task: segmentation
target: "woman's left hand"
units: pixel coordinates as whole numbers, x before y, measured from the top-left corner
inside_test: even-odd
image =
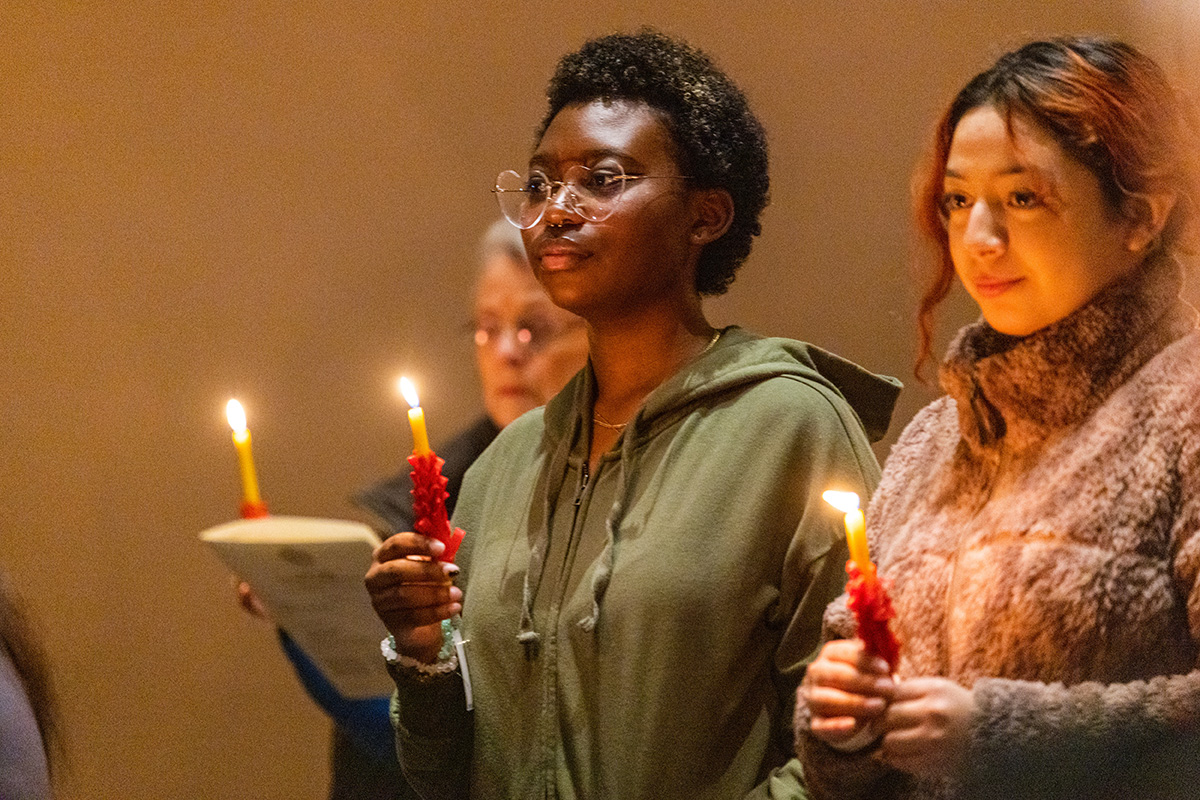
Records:
[[[890,703],[879,724],[879,729],[884,732],[881,743],[880,758],[889,765],[916,775],[944,777],[957,774],[967,753],[971,725],[978,710],[972,691],[944,678],[930,677],[914,677],[897,683]]]

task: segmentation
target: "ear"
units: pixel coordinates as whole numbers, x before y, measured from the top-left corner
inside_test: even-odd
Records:
[[[728,190],[721,188],[701,188],[693,191],[694,217],[690,237],[692,244],[702,247],[718,239],[727,232],[734,219],[734,206],[732,198]]]
[[[1154,193],[1140,194],[1128,201],[1126,214],[1131,222],[1126,239],[1127,248],[1132,252],[1140,253],[1152,245],[1158,238],[1166,224],[1178,199],[1177,194],[1168,190]]]

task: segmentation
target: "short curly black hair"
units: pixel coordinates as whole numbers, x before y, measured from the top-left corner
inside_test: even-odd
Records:
[[[768,200],[769,185],[767,145],[764,131],[740,89],[702,52],[684,42],[647,27],[634,34],[612,34],[593,39],[560,60],[548,87],[548,111],[534,139],[539,142],[554,117],[566,106],[594,102],[632,101],[644,103],[661,114],[676,145],[680,169],[702,187],[724,188],[733,197],[734,222],[724,236],[704,247],[697,269],[696,289],[700,295],[722,295],[751,251],[752,238],[762,232],[759,217]]]

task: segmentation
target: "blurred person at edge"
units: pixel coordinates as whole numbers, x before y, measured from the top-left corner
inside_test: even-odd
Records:
[[[52,777],[63,753],[60,724],[47,664],[30,622],[4,574],[0,572],[0,797],[4,800],[49,800],[53,796]]]
[[[946,395],[917,414],[893,449],[866,520],[881,577],[890,580],[903,652],[895,677],[879,659],[865,657],[844,604],[837,600],[826,613],[828,642],[808,672],[797,708],[798,747],[811,790],[818,798],[1183,798],[1200,796],[1200,344],[1196,310],[1180,300],[1184,256],[1196,253],[1198,131],[1186,103],[1151,59],[1129,45],[1107,38],[1076,37],[1034,42],[1005,55],[964,87],[943,115],[917,200],[917,218],[940,268],[923,304],[923,354],[929,356],[930,316],[956,273],[983,317],[960,330],[939,370]]]
[[[447,480],[447,509],[452,513],[464,472],[504,427],[531,409],[545,404],[586,362],[587,342],[582,319],[553,305],[530,270],[519,231],[502,219],[487,229],[480,246],[480,266],[475,287],[471,328],[485,414],[457,436],[435,448],[445,462],[443,473]],[[332,719],[330,800],[388,800],[415,797],[398,767],[387,697],[353,700],[341,697],[289,637],[280,632],[281,643],[310,695]],[[407,470],[358,492],[351,500],[380,520],[387,533],[412,529],[411,479]]]

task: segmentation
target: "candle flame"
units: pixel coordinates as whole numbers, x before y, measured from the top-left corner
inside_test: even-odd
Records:
[[[247,421],[245,412],[243,407],[239,401],[235,399],[231,399],[228,403],[226,409],[227,418],[232,430],[236,433],[244,433],[247,429]]]
[[[420,406],[418,395],[415,386],[411,380],[406,377],[401,377],[398,383],[400,391],[411,408],[416,408]]]
[[[849,513],[859,508],[860,502],[858,495],[853,492],[828,490],[822,493],[822,498],[828,503],[844,513]]]

